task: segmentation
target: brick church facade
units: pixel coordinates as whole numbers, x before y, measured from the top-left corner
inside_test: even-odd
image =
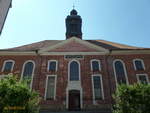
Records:
[[[59,111],[72,110],[98,110],[96,109],[110,110],[113,103],[112,96],[118,84],[132,84],[140,82],[148,84],[150,77],[150,49],[124,45],[103,40],[82,40],[82,21],[81,17],[77,13],[77,11],[73,9],[66,19],[66,40],[47,40],[18,47],[7,49],[0,49],[0,78],[4,77],[7,73],[13,73],[20,76],[21,80],[28,78],[30,78],[29,88],[30,88],[39,92],[42,99],[40,103],[41,110]]]

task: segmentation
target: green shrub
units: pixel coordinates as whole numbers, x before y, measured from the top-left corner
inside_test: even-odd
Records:
[[[0,80],[0,113],[38,113],[39,109],[38,105],[39,103],[39,94],[36,92],[31,90],[28,86],[27,82],[23,81],[21,82],[16,78],[14,76],[10,76],[5,78],[4,78]]]
[[[122,85],[118,86],[118,87],[114,95],[113,96],[114,99],[116,104],[115,103],[113,113],[150,113],[150,85],[142,84],[136,84],[132,85]]]

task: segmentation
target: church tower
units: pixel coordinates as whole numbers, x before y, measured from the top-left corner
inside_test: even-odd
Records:
[[[82,39],[82,28],[81,30],[82,26],[82,21],[81,17],[80,17],[75,9],[74,9],[69,13],[71,14],[67,16],[66,21],[66,39],[68,39],[72,37],[72,36],[76,36],[78,38]]]

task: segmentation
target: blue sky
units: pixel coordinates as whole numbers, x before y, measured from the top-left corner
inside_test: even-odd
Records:
[[[83,23],[82,27],[83,35],[83,39],[101,39],[120,43],[137,46],[144,47],[150,47],[150,0],[13,0],[12,7],[9,12],[2,34],[0,37],[0,48],[9,48],[27,44],[44,40],[65,40],[65,19],[72,9],[73,3],[74,3],[79,14],[82,18]]]

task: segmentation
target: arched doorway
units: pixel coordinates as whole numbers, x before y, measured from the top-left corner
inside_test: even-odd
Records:
[[[68,105],[70,111],[77,111],[81,109],[81,103],[80,99],[81,99],[80,95],[80,91],[78,90],[70,90],[69,93],[69,98],[68,103],[69,107]]]

